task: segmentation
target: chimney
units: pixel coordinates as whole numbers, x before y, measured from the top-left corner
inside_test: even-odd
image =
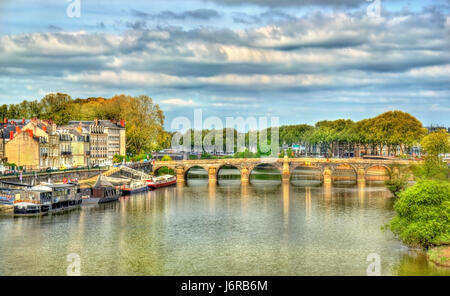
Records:
[[[33,135],[33,131],[30,129],[26,130],[26,133],[27,131],[29,135],[32,139]]]
[[[120,124],[124,129],[125,127],[125,120],[120,120]]]
[[[22,125],[26,124],[25,123],[25,118],[22,118]]]
[[[8,118],[4,118],[4,124],[7,124],[8,122]]]
[[[44,132],[47,132],[47,126],[45,125],[44,124],[42,128]]]
[[[10,140],[13,140],[14,136],[14,132],[12,131],[10,131]]]
[[[20,133],[21,132],[21,128],[18,126],[16,126],[16,133]]]

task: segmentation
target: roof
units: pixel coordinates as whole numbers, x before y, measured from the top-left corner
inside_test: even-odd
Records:
[[[3,135],[5,139],[10,139],[10,134],[11,130],[15,135],[16,131],[16,126],[20,127],[22,129],[24,125],[23,126],[21,122],[19,123],[16,124],[18,125],[10,124],[11,123],[5,124],[3,122],[0,126],[0,128],[3,132]],[[6,124],[6,128],[5,127]]]
[[[52,190],[53,189],[48,186],[42,185],[36,185],[38,186],[33,186],[33,187],[29,189],[29,191],[42,192],[51,192]]]
[[[99,175],[99,176],[96,182],[93,187],[94,188],[109,187],[113,187],[113,185],[111,183],[104,179],[102,175]]]
[[[125,128],[121,126],[119,122],[115,123],[109,120],[99,120],[99,125],[109,128],[116,128],[123,129]],[[84,127],[94,124],[94,121],[69,121],[68,125],[77,127],[80,123]]]

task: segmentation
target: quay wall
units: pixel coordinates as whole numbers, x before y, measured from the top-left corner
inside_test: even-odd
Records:
[[[53,183],[61,183],[64,178],[71,179],[78,179],[79,181],[89,179],[99,175],[109,170],[109,167],[100,168],[93,168],[66,170],[62,171],[46,172],[42,172],[36,173],[36,183],[45,182],[49,181]],[[144,171],[145,172],[152,172],[151,164],[147,163],[134,163],[134,164],[127,165],[131,168]],[[17,173],[13,175],[0,175],[0,181],[20,182],[20,173]],[[31,173],[22,173],[22,182],[26,184],[31,184],[35,177],[35,173],[29,172]]]

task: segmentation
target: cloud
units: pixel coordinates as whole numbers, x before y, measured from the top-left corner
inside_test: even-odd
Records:
[[[169,10],[165,10],[160,12],[156,14],[147,13],[139,10],[132,9],[131,12],[134,16],[145,19],[170,19],[181,20],[190,19],[205,20],[205,21],[220,17],[220,14],[216,10],[210,9],[200,9],[184,11],[180,13],[174,12]]]
[[[195,106],[199,105],[195,103],[192,99],[186,100],[178,98],[173,98],[169,99],[166,99],[161,101],[161,104],[165,105],[180,106],[180,107],[185,106]]]
[[[429,111],[433,103],[443,110],[449,106],[450,88],[450,41],[448,34],[450,27],[449,17],[442,12],[434,10],[422,12],[384,12],[381,20],[375,21],[360,12],[346,13],[334,12],[309,14],[295,17],[286,10],[263,11],[252,15],[248,9],[232,16],[239,16],[251,21],[251,16],[256,16],[253,27],[198,26],[190,28],[172,25],[152,27],[149,24],[155,15],[165,15],[176,20],[211,20],[221,16],[213,11],[199,9],[176,13],[166,10],[156,14],[149,14],[142,11],[132,11],[134,18],[122,23],[133,29],[122,32],[90,32],[86,31],[68,32],[52,31],[41,33],[12,34],[0,36],[0,100],[8,101],[37,96],[32,90],[65,91],[75,96],[108,96],[125,92],[136,95],[146,93],[171,110],[178,110],[178,106],[203,106],[212,112],[245,115],[250,112],[255,114],[278,113],[288,118],[291,110],[320,110],[324,103],[331,110],[338,105],[343,111],[382,110],[388,103],[398,109]]]
[[[62,31],[62,28],[54,25],[50,25],[49,27],[48,25],[48,29],[51,31]]]
[[[349,8],[359,7],[364,2],[360,0],[280,0],[276,1],[270,0],[208,0],[206,1],[214,2],[218,4],[230,6],[253,5],[268,7],[291,7],[314,6],[344,7]]]

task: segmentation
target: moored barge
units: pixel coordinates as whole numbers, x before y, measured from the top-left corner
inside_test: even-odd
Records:
[[[147,180],[147,184],[149,188],[154,189],[162,187],[170,186],[171,185],[176,184],[177,178],[176,180],[176,176],[168,175],[162,175],[164,176],[154,177],[154,175],[151,179]]]
[[[81,200],[77,194],[77,185],[73,184],[42,184],[22,191],[19,194],[19,199],[16,198],[14,202],[14,216],[40,216],[52,213],[68,211],[79,208],[81,204]]]
[[[120,197],[122,193],[121,192],[120,188],[116,187],[106,180],[100,175],[97,180],[95,184],[92,188],[92,193],[90,197],[83,198],[82,201],[83,204],[99,204],[117,201]]]
[[[122,195],[129,195],[141,192],[148,191],[149,189],[148,185],[147,185],[146,181],[132,181],[130,184],[126,185],[124,185],[121,187],[122,191]]]

